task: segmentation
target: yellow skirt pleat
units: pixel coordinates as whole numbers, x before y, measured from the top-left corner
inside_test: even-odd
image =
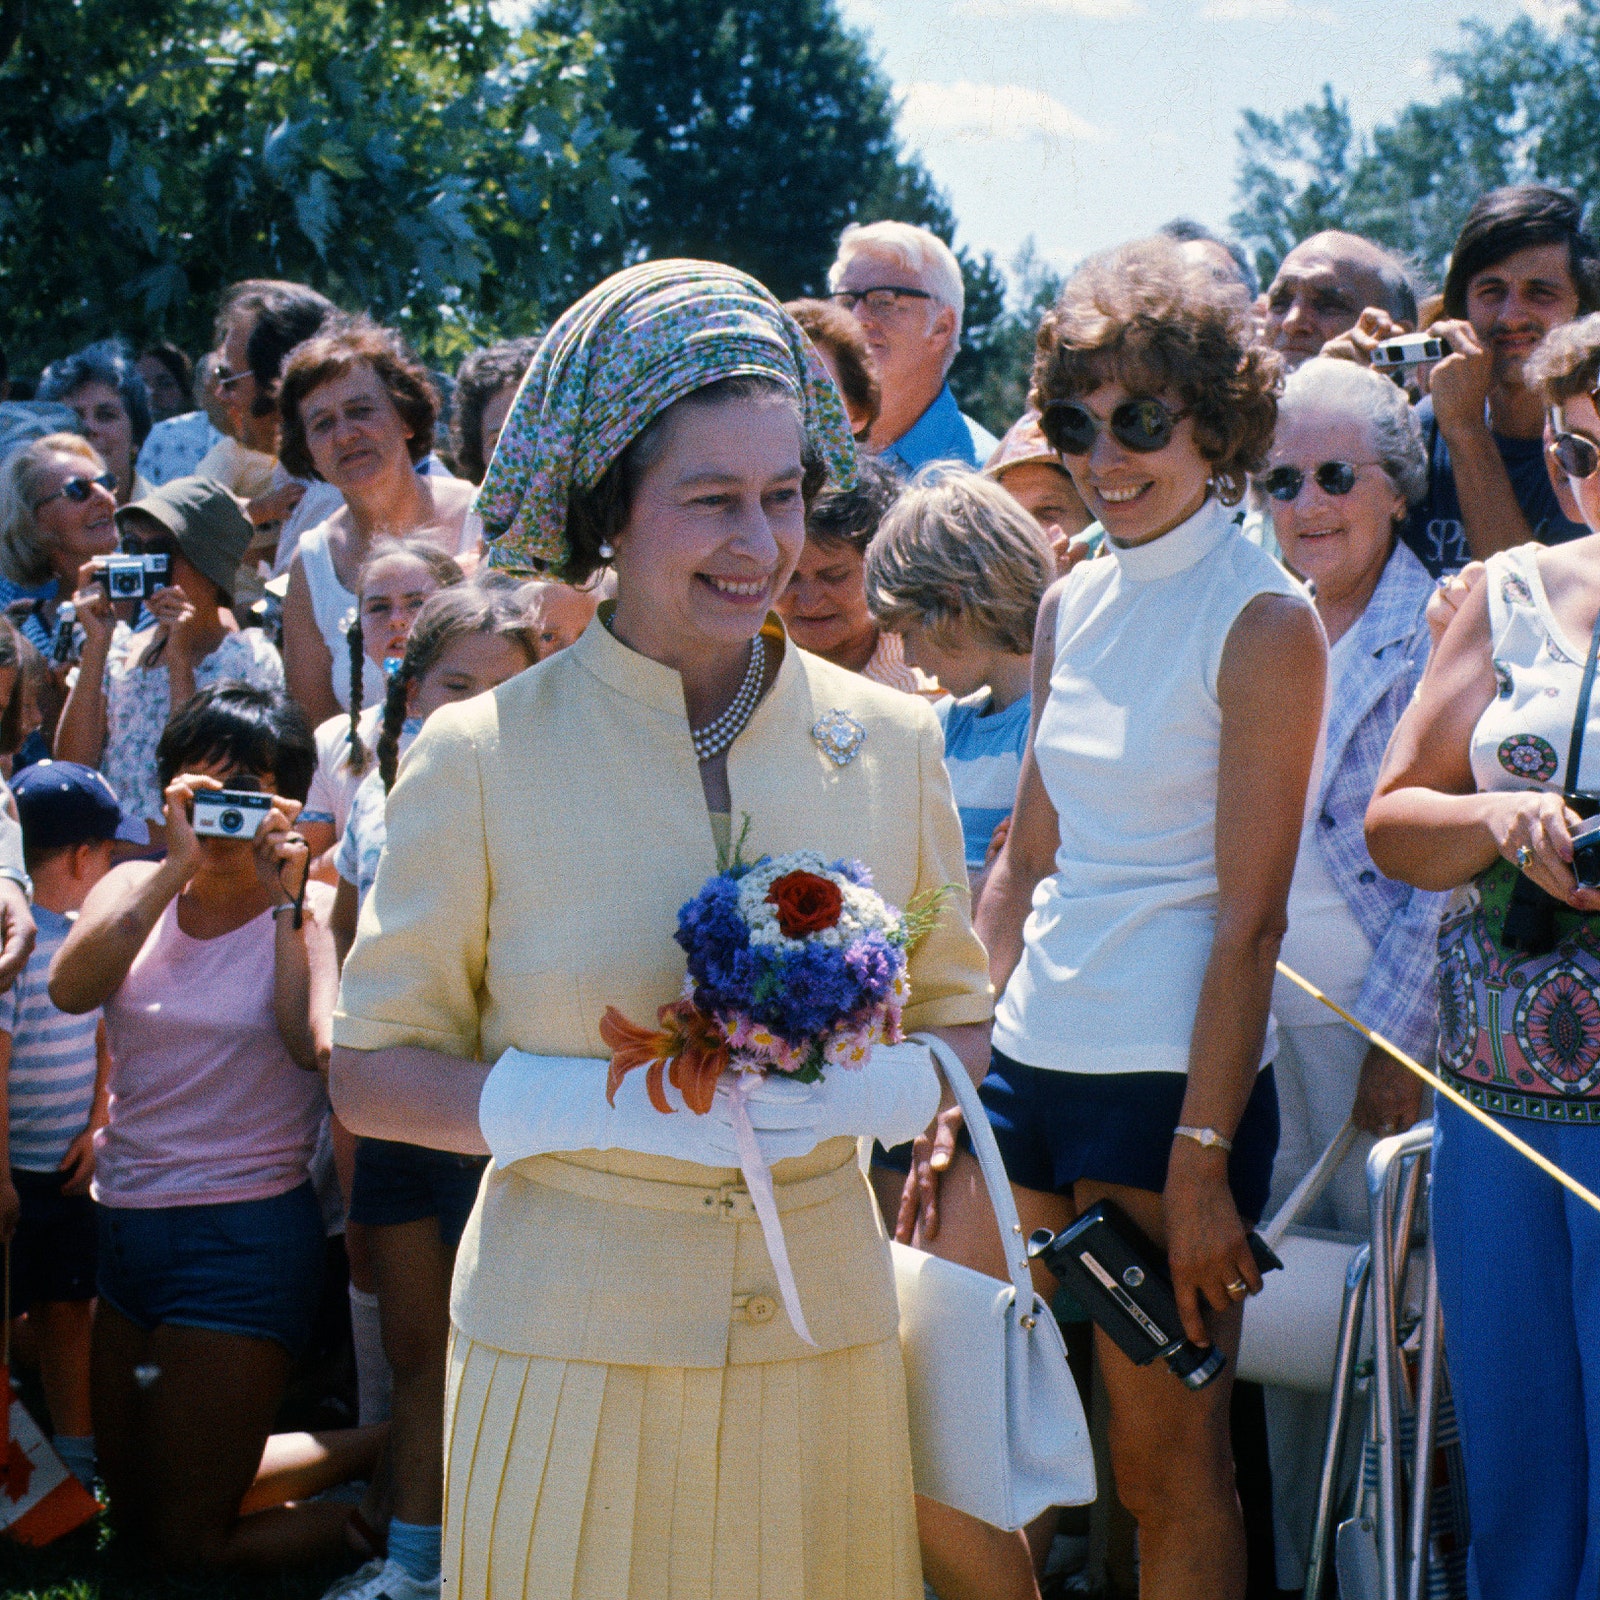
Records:
[[[456,1331],[451,1338],[447,1402],[444,1600],[920,1600],[922,1593],[907,1438],[904,1380],[898,1343],[891,1340],[792,1361],[711,1368],[626,1367],[513,1355],[480,1345]]]

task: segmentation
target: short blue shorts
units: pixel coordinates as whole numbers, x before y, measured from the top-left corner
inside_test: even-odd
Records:
[[[164,1323],[276,1341],[297,1357],[309,1340],[322,1292],[326,1243],[320,1206],[309,1181],[281,1195],[262,1200],[153,1208],[99,1206],[98,1294],[120,1313],[147,1332]]]
[[[1019,1187],[1050,1193],[1066,1193],[1080,1179],[1161,1192],[1164,1188],[1171,1143],[1181,1117],[1188,1079],[1181,1073],[1084,1074],[1038,1069],[992,1051],[990,1072],[979,1088],[1008,1176]],[[1242,1219],[1259,1221],[1267,1203],[1279,1134],[1278,1103],[1271,1065],[1261,1070],[1235,1133],[1229,1163],[1229,1185]],[[909,1145],[877,1154],[875,1164],[909,1170]],[[963,1130],[962,1147],[971,1148]]]
[[[366,1226],[392,1226],[436,1217],[442,1241],[451,1252],[456,1248],[476,1199],[488,1157],[466,1155],[398,1142],[361,1138],[357,1140],[348,1219]]]

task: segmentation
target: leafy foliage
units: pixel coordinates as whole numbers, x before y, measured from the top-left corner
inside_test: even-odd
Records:
[[[420,347],[441,358],[492,334],[528,331],[601,272],[622,245],[622,206],[637,171],[601,106],[606,77],[590,39],[501,26],[483,0],[187,0],[64,0],[30,8],[0,78],[0,293],[14,365],[36,363],[112,328],[204,347],[218,289],[241,277],[266,274],[310,281],[340,302],[397,322]]]
[[[1550,31],[1521,16],[1499,31],[1478,23],[1465,24],[1463,45],[1438,57],[1439,76],[1452,89],[1437,103],[1415,103],[1367,136],[1354,131],[1346,104],[1325,87],[1322,99],[1274,119],[1247,111],[1240,131],[1239,208],[1232,225],[1255,248],[1264,282],[1292,243],[1321,228],[1342,226],[1411,254],[1427,271],[1441,275],[1456,233],[1476,195],[1502,183],[1537,180],[1569,187],[1584,196],[1600,189],[1600,0],[1575,0],[1561,25]]]

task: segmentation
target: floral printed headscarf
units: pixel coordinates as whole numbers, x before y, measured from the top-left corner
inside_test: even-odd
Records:
[[[484,526],[493,566],[521,570],[561,566],[568,556],[565,521],[572,488],[590,489],[650,421],[683,396],[724,378],[753,375],[774,378],[798,397],[811,442],[821,451],[830,481],[844,488],[855,482],[855,448],[841,398],[805,334],[760,282],[728,266],[692,260],[665,260],[633,266],[607,279],[569,308],[550,329],[517,392],[474,507]]]

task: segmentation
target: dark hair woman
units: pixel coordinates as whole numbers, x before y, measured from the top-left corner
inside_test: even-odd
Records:
[[[470,354],[457,369],[455,403],[450,425],[451,452],[459,474],[474,484],[481,484],[518,387],[539,346],[538,338],[520,338],[499,343]]]
[[[475,700],[438,710],[416,739],[388,801],[387,841],[343,977],[333,1068],[337,1111],[361,1135],[494,1155],[456,1261],[445,1452],[444,1582],[458,1600],[519,1596],[548,1548],[574,1552],[559,1571],[540,1565],[537,1581],[561,1596],[628,1588],[628,1571],[671,1571],[684,1596],[781,1590],[824,1600],[921,1600],[896,1301],[874,1206],[847,1133],[869,1132],[840,1107],[869,1074],[833,1073],[805,1090],[800,1135],[773,1167],[777,1209],[807,1231],[794,1274],[814,1342],[805,1344],[772,1298],[775,1273],[758,1227],[713,1222],[714,1196],[737,1172],[709,1143],[719,1115],[662,1117],[641,1097],[607,1107],[603,1010],[648,1017],[679,995],[685,964],[671,937],[678,907],[714,872],[735,802],[749,817],[749,856],[805,847],[867,861],[891,902],[960,881],[962,844],[931,708],[791,648],[772,610],[804,543],[804,507],[828,471],[848,483],[855,455],[844,411],[800,330],[761,286],[727,266],[671,260],[632,267],[595,288],[557,321],[524,383],[477,501],[500,565],[544,568],[573,583],[610,564],[619,588],[577,643]],[[911,959],[907,1028],[941,1027],[980,1057],[989,988],[961,889]],[[938,1098],[914,1049],[917,1122]],[[622,1262],[609,1251],[617,1237],[649,1243]]]
[[[148,392],[129,348],[121,339],[106,339],[50,364],[40,377],[36,399],[62,401],[77,412],[82,433],[103,458],[116,478],[116,500],[120,506],[135,498],[145,485],[136,482],[135,459],[153,422]]]
[[[1254,345],[1237,296],[1168,240],[1149,240],[1092,259],[1070,279],[1039,330],[1032,404],[1106,536],[1107,557],[1083,562],[1045,594],[1034,644],[1033,721],[1010,831],[991,872],[977,918],[998,992],[991,1073],[982,1087],[1025,1229],[1060,1229],[1091,1202],[1114,1199],[1167,1254],[1187,1336],[1236,1352],[1245,1297],[1262,1286],[1244,1235],[1266,1204],[1278,1129],[1268,1005],[1321,715],[1325,668],[1323,633],[1301,587],[1236,529],[1228,512],[1272,443],[1278,358]],[[1244,1589],[1244,1534],[1229,1447],[1230,1367],[1205,1390],[1188,1391],[1161,1366],[1135,1367],[1104,1334],[1096,1337],[1107,1389],[1117,1493],[1141,1525],[1141,1584],[1151,1593],[1234,1600]],[[944,1129],[917,1149],[901,1207],[902,1233],[922,1219],[945,1166],[935,1249],[988,1272],[1002,1265],[973,1159]],[[947,1596],[1033,1596],[1034,1579],[1024,1542],[945,1511],[932,1524]]]
[[[92,1381],[97,1447],[115,1524],[171,1564],[277,1564],[332,1556],[345,1549],[349,1507],[310,1500],[318,1490],[373,1465],[378,1441],[372,1434],[326,1436],[316,1452],[266,1447],[288,1377],[311,1332],[323,1281],[324,1227],[307,1170],[326,1103],[323,1081],[336,976],[325,889],[304,883],[309,853],[292,827],[312,771],[314,748],[302,714],[281,692],[227,682],[202,691],[172,715],[155,756],[165,802],[166,859],[118,865],[93,890],[52,967],[52,1000],[69,1013],[103,1007],[112,1057],[109,1122],[96,1148],[100,1239]],[[196,837],[191,814],[196,797],[221,788],[260,790],[272,803],[252,840]]]

